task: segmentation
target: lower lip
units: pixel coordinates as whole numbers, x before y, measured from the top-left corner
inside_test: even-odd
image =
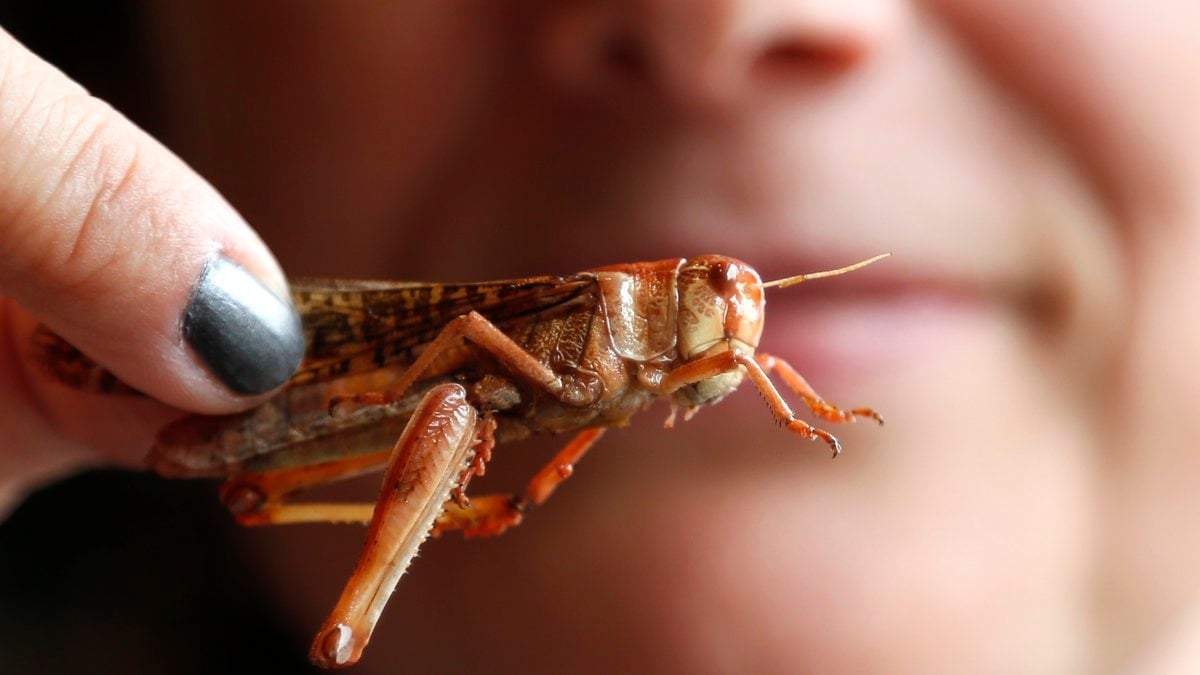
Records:
[[[906,289],[859,294],[855,293],[823,297],[811,293],[806,297],[769,299],[764,333],[759,350],[785,359],[820,389],[820,383],[835,383],[839,386],[877,378],[898,368],[917,368],[962,342],[968,332],[980,327],[990,305],[979,297],[940,290]]]

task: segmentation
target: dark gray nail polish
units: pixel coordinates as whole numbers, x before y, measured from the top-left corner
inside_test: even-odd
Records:
[[[305,351],[304,337],[299,317],[290,303],[276,296],[243,268],[223,257],[216,257],[208,263],[194,289],[184,313],[182,329],[184,338],[220,381],[236,394],[253,395],[267,391],[285,382],[299,366]]]

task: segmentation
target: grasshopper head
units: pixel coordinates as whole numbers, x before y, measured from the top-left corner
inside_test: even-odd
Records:
[[[714,255],[702,256],[685,261],[678,271],[678,319],[677,348],[680,359],[684,363],[736,349],[750,357],[757,348],[764,324],[765,288],[784,288],[810,280],[834,276],[862,268],[891,255],[886,253],[844,267],[783,278],[763,283],[757,272],[745,263],[729,257]],[[673,394],[676,402],[690,408],[716,401],[736,388],[744,375],[740,367],[680,388]]]
[[[747,264],[726,256],[708,255],[687,260],[680,269],[678,279],[678,333],[677,344],[679,355],[684,363],[734,349],[750,355],[756,350],[762,333],[764,314],[764,294],[761,279],[756,271]],[[719,400],[738,387],[743,377],[741,369],[722,373],[679,389],[674,395],[676,402],[689,409]]]
[[[686,362],[735,348],[752,355],[757,347],[762,333],[764,314],[764,294],[761,279],[756,271],[745,263],[725,256],[709,255],[690,259],[680,268],[678,280],[679,305],[678,346],[680,356]]]

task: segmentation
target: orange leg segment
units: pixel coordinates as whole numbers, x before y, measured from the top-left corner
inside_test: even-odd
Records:
[[[496,494],[472,498],[468,507],[450,503],[435,524],[434,537],[447,530],[461,530],[466,537],[499,535],[509,528],[520,524],[526,511],[533,507],[542,505],[566,479],[573,474],[574,466],[604,433],[604,428],[591,428],[578,434],[551,459],[529,482],[521,495],[510,495]]]
[[[287,497],[302,489],[349,478],[378,470],[385,465],[395,450],[389,450],[311,466],[303,466],[232,477],[220,487],[220,499],[231,510],[239,523],[246,526],[289,524],[307,522],[331,522],[368,523],[375,504],[313,503],[294,504],[286,502]]]
[[[789,388],[802,398],[813,414],[828,421],[840,423],[854,422],[857,417],[867,417],[883,425],[883,418],[871,408],[858,408],[845,411],[829,403],[816,393],[801,374],[785,361],[769,354],[757,354],[755,359],[767,374],[776,370]]]
[[[682,387],[741,367],[763,395],[776,419],[792,432],[813,440],[822,440],[832,448],[834,458],[841,452],[841,444],[831,433],[812,426],[797,418],[792,410],[769,378],[766,369],[779,370],[786,383],[803,398],[810,409],[820,418],[838,422],[853,422],[856,414],[882,421],[878,415],[868,409],[860,409],[847,413],[825,402],[814,392],[797,372],[780,359],[764,355],[765,366],[757,360],[735,349],[727,351],[688,363],[669,372],[660,383],[660,393],[669,394]]]

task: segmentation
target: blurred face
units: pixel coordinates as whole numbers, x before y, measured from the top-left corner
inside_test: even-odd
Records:
[[[840,459],[777,429],[759,398],[745,391],[668,433],[657,408],[607,437],[553,501],[500,541],[431,541],[391,602],[361,670],[387,672],[399,663],[482,671],[641,670],[672,672],[1075,672],[1134,662],[1168,664],[1187,643],[1200,551],[1193,520],[1200,454],[1194,453],[1200,381],[1200,324],[1193,313],[1200,282],[1200,93],[1199,5],[1165,0],[1151,13],[1123,3],[941,0],[802,0],[456,3],[451,2],[155,5],[174,146],[246,214],[294,275],[474,279],[568,272],[609,263],[718,253],[746,260],[767,279],[835,267],[890,250],[893,258],[855,274],[768,293],[762,350],[787,359],[834,403],[880,409],[889,425],[835,429],[847,451]],[[299,630],[315,629],[357,556],[357,531],[307,529],[252,534],[282,564],[270,577]],[[480,490],[512,491],[565,439],[500,449]]]

